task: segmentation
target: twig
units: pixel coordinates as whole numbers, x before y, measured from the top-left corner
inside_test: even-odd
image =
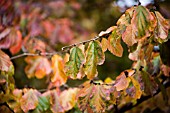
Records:
[[[52,53],[25,53],[14,56],[10,58],[11,60],[15,59],[26,56],[50,56],[58,54],[60,54],[60,52],[54,52]]]
[[[102,37],[100,36],[96,36],[95,38],[88,40],[77,43],[67,46],[62,47],[62,51],[63,51],[67,48],[72,48],[70,47],[76,46],[82,44],[88,43],[88,42],[96,40]]]

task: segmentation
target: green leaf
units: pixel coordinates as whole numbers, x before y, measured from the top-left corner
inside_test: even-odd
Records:
[[[109,41],[108,46],[108,50],[113,54],[119,57],[121,57],[123,53],[123,47],[121,45],[121,34],[120,36],[117,32],[117,28],[114,29],[116,30],[113,30],[112,34],[109,36],[108,41]]]
[[[84,55],[81,49],[77,47],[73,47],[71,50],[71,51],[70,55],[69,60],[66,64],[65,68],[66,74],[72,78],[76,79],[74,78],[76,78],[81,66],[83,63],[85,59]]]
[[[85,73],[86,74],[88,79],[93,79],[96,75],[97,77],[97,65],[100,65],[104,63],[105,57],[105,56],[102,50],[100,42],[96,40],[97,41],[94,41],[90,42],[88,48],[86,52],[86,61],[84,65],[84,69]]]
[[[43,112],[49,109],[50,106],[50,102],[48,98],[43,96],[40,96],[38,99],[38,105],[36,109],[40,110],[39,111]]]
[[[137,29],[137,33],[136,34],[137,38],[142,38],[140,37],[148,36],[149,28],[150,21],[152,18],[152,16],[148,10],[149,9],[147,9],[144,7],[140,5],[139,5],[134,12],[131,22],[131,24],[135,25],[134,26],[134,29]]]
[[[143,83],[144,81],[144,92],[149,95],[154,95],[152,94],[156,93],[158,87],[157,86],[157,85],[154,80],[150,77],[151,75],[147,72],[142,70],[141,72],[142,78]]]

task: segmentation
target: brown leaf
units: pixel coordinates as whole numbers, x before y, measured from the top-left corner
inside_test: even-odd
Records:
[[[168,77],[170,76],[170,67],[165,65],[163,65],[161,66],[161,70],[162,70],[164,75]]]
[[[101,43],[103,52],[105,52],[107,50],[108,46],[108,40],[104,38],[103,37]]]

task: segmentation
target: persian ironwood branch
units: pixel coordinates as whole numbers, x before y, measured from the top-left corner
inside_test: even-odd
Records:
[[[61,52],[54,52],[50,53],[44,52],[46,53],[25,53],[14,56],[10,58],[11,60],[15,59],[26,56],[52,56],[57,54],[61,54]]]
[[[62,51],[66,50],[68,48],[69,49],[75,46],[77,46],[81,44],[85,44],[91,41],[93,41],[98,39],[102,37],[103,36],[96,36],[95,38],[88,40],[77,43],[74,43],[74,44],[62,47]]]

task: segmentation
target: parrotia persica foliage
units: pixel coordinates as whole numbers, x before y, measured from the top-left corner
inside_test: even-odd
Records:
[[[160,57],[162,53],[153,51],[154,46],[162,45],[161,52],[166,50],[166,45],[163,44],[167,42],[170,37],[168,33],[170,26],[169,21],[162,16],[158,11],[151,11],[143,6],[139,5],[127,9],[123,15],[118,20],[115,26],[110,27],[105,31],[100,32],[96,39],[82,43],[73,45],[65,48],[69,51],[53,55],[50,58],[44,55],[48,47],[48,44],[37,38],[30,38],[31,35],[37,36],[44,31],[44,36],[51,37],[52,32],[48,29],[53,29],[56,22],[53,20],[45,21],[41,22],[41,26],[36,26],[38,20],[25,20],[26,18],[31,19],[37,14],[41,15],[35,11],[30,16],[25,13],[22,17],[21,21],[36,23],[33,27],[31,23],[25,24],[22,22],[18,25],[16,20],[6,20],[1,23],[0,44],[1,49],[9,49],[12,54],[18,53],[21,49],[21,47],[25,48],[28,53],[36,54],[38,52],[41,54],[37,55],[27,56],[25,59],[26,64],[25,73],[28,78],[34,78],[41,79],[45,77],[48,77],[49,86],[47,90],[43,92],[43,93],[36,89],[30,88],[19,89],[15,88],[15,83],[13,78],[15,68],[9,56],[2,50],[0,50],[0,103],[7,103],[10,109],[16,112],[27,112],[40,113],[44,112],[53,113],[65,112],[72,109],[89,113],[96,112],[96,113],[108,111],[114,109],[114,105],[121,106],[129,102],[130,101],[135,103],[143,95],[154,95],[160,87],[163,87],[159,73],[169,77],[170,67],[162,61],[166,60],[166,57]],[[132,68],[125,70],[118,75],[115,80],[108,78],[104,81],[96,80],[98,73],[97,67],[105,62],[105,52],[109,51],[114,55],[121,58],[123,54],[122,40],[126,44],[129,49],[129,57],[133,62]],[[61,20],[57,22],[61,29],[56,29],[61,38],[67,35],[73,35],[70,28],[73,25],[67,20]],[[88,79],[84,83],[77,87],[71,87],[67,86],[64,90],[60,88],[65,85],[68,79],[81,79],[85,77]],[[23,28],[32,31],[26,35],[22,31]],[[167,97],[166,90],[161,90],[165,99]],[[12,18],[13,16],[17,16],[17,14],[12,15],[7,15],[6,19]],[[8,27],[7,22],[13,23],[13,26]],[[65,40],[59,39],[61,41],[65,42]],[[11,8],[7,6],[3,8]]]

